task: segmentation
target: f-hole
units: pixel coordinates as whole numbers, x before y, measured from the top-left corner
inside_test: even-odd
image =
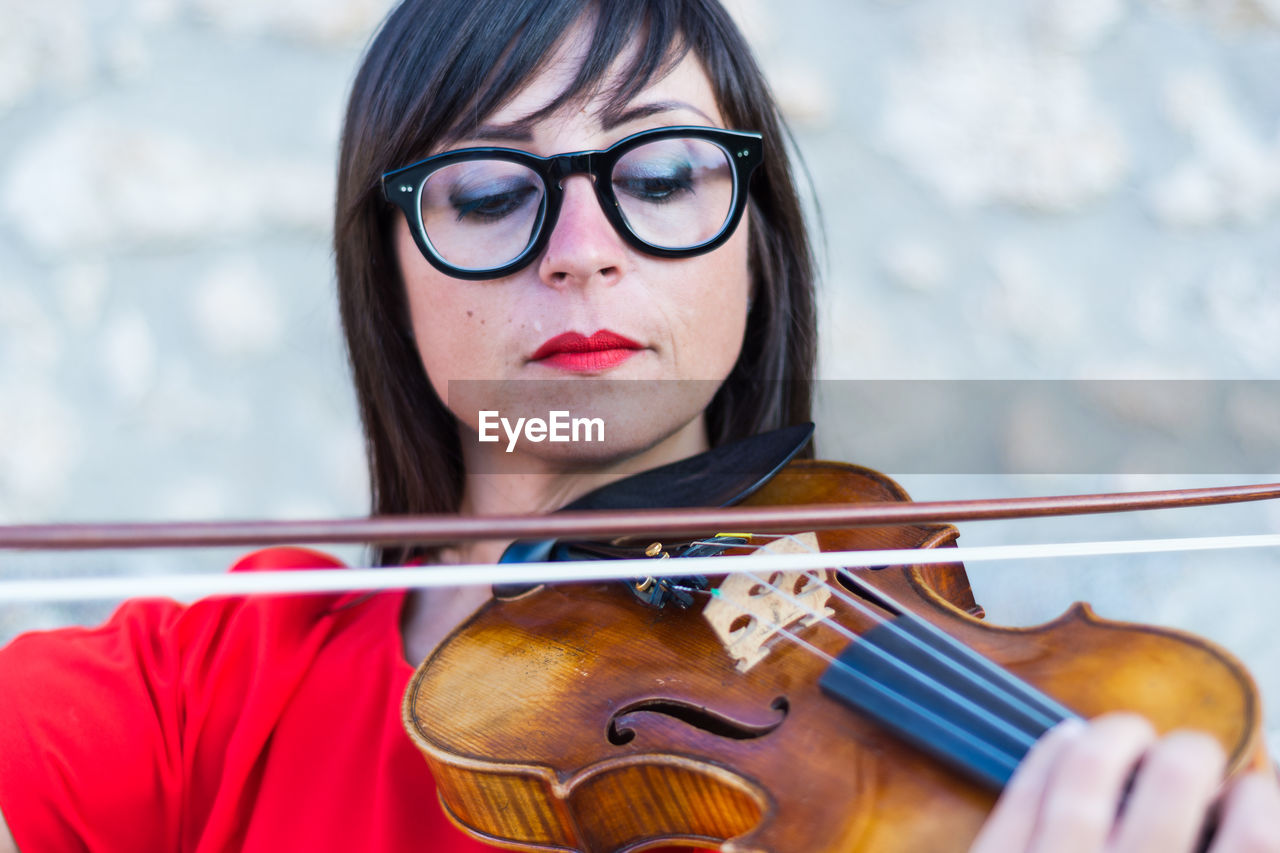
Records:
[[[717,713],[707,708],[672,699],[650,699],[632,704],[618,711],[611,717],[607,730],[607,738],[610,743],[619,746],[627,744],[635,739],[637,733],[629,725],[619,725],[619,719],[640,712],[656,713],[677,719],[686,724],[716,736],[736,740],[750,740],[768,735],[780,726],[789,712],[789,702],[785,696],[778,696],[770,704],[770,708],[776,715],[776,721],[763,725],[750,725]]]

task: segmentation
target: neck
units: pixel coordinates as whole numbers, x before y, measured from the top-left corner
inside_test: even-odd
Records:
[[[588,466],[515,454],[493,453],[479,450],[479,442],[464,442],[464,457],[467,472],[460,514],[473,515],[535,514],[554,511],[592,490],[627,476],[708,450],[705,422],[700,415],[667,437],[635,453]],[[426,657],[452,629],[484,603],[492,593],[487,586],[476,586],[453,589],[419,589],[409,597],[402,619],[402,633],[406,658],[413,666]],[[465,564],[496,563],[509,542],[503,541],[466,542],[456,547],[441,549],[436,558],[443,563]]]

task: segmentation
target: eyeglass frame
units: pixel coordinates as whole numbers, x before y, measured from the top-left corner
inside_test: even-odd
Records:
[[[517,149],[498,147],[475,147],[444,152],[383,174],[381,181],[383,198],[403,211],[414,240],[422,254],[435,268],[449,276],[469,280],[484,280],[505,277],[525,267],[544,250],[557,223],[564,196],[562,181],[573,174],[589,174],[593,179],[595,194],[609,223],[628,244],[644,253],[665,258],[686,258],[709,252],[727,241],[735,231],[748,202],[750,177],[763,161],[763,134],[756,132],[694,126],[670,126],[636,132],[601,150],[587,150],[542,157]],[[521,253],[503,266],[486,269],[458,268],[442,258],[428,240],[418,197],[427,179],[437,170],[456,163],[485,159],[505,160],[524,166],[540,176],[545,192],[534,227],[536,235]],[[726,154],[733,172],[733,196],[729,213],[715,237],[694,246],[676,249],[650,244],[638,236],[627,223],[612,187],[611,172],[623,155],[638,146],[670,138],[703,139],[719,146]]]

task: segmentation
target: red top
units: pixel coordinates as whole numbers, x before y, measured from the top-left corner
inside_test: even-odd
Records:
[[[404,660],[399,620],[405,592],[372,594],[240,597],[203,600],[187,607],[165,599],[126,602],[102,627],[22,635],[0,651],[0,809],[23,853],[74,851],[137,853],[148,851],[423,851],[446,853],[492,850],[455,830],[441,811],[427,767],[400,724],[401,698],[414,669]],[[277,548],[248,555],[233,570],[340,567],[332,558],[313,551]]]
[[[127,601],[102,627],[24,634],[0,650],[0,810],[23,853],[90,851],[94,853],[339,851],[469,853],[493,850],[456,830],[442,812],[426,763],[402,728],[399,708],[414,668],[403,657],[400,618],[405,592],[209,598],[187,606],[159,599]],[[274,548],[247,555],[231,571],[343,567],[323,553],[300,548]]]

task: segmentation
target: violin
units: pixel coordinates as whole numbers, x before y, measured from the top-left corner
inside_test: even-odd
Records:
[[[1144,715],[1161,732],[1186,726],[1212,733],[1227,752],[1229,776],[1265,766],[1259,693],[1243,665],[1215,644],[1175,630],[1101,620],[1083,603],[1043,626],[1014,628],[986,623],[960,564],[732,576],[715,590],[674,584],[692,604],[647,605],[642,594],[652,579],[541,586],[504,591],[457,628],[416,671],[403,700],[403,723],[430,766],[445,811],[458,826],[481,840],[512,849],[611,853],[667,844],[714,846],[727,853],[967,850],[1016,763],[1042,733],[1062,719],[1124,709]],[[945,523],[806,531],[784,537],[717,534],[651,543],[654,558],[691,548],[741,554],[773,542],[828,551],[953,548],[958,531]],[[743,505],[850,504],[910,500],[898,484],[876,471],[836,462],[791,461]]]

